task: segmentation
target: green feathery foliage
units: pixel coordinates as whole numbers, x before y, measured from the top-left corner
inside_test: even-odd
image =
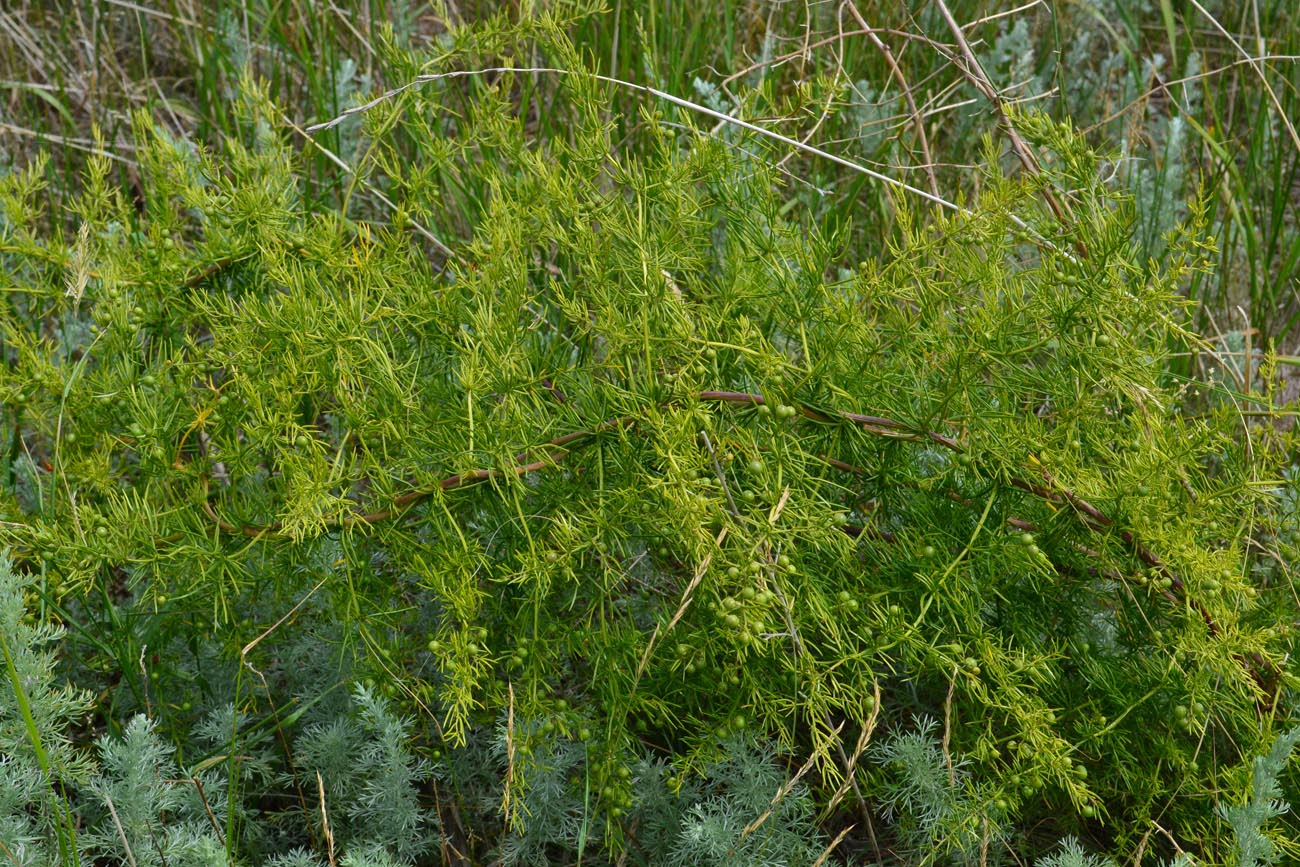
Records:
[[[1207,263],[1198,202],[1156,266],[1137,254],[1130,202],[1108,184],[1104,160],[1068,127],[1019,111],[1010,120],[1046,159],[1041,177],[1006,177],[990,141],[979,196],[952,214],[899,213],[900,241],[884,260],[856,261],[846,226],[798,219],[784,209],[774,147],[760,136],[702,134],[687,111],[647,104],[638,119],[644,153],[618,150],[609,92],[544,15],[529,26],[460,32],[435,59],[393,54],[399,74],[503,66],[527,38],[563,82],[547,112],[561,135],[538,140],[506,96],[528,72],[427,80],[358,113],[365,157],[354,166],[357,195],[392,203],[385,223],[361,208],[308,210],[279,114],[250,84],[240,139],[209,152],[137,122],[142,200],[121,194],[104,159],[93,160],[67,235],[41,212],[41,166],[0,180],[0,395],[7,460],[0,540],[46,582],[30,607],[58,620],[93,598],[131,599],[139,627],[223,648],[210,682],[197,675],[205,651],[178,665],[127,634],[121,646],[88,644],[86,664],[120,668],[148,710],[154,690],[230,684],[226,804],[254,783],[238,758],[245,732],[287,743],[277,700],[301,614],[319,641],[317,699],[336,683],[363,680],[361,717],[309,727],[296,748],[319,762],[345,747],[370,777],[321,772],[341,825],[371,842],[388,821],[410,833],[392,857],[420,856],[437,826],[409,792],[430,770],[395,747],[418,718],[430,752],[497,743],[503,828],[526,839],[532,810],[558,809],[536,846],[624,852],[638,845],[632,770],[648,748],[669,754],[680,777],[716,766],[731,735],[752,731],[811,764],[810,797],[823,806],[842,788],[901,815],[936,756],[895,746],[871,767],[851,745],[926,717],[946,720],[943,748],[960,757],[964,785],[940,816],[919,815],[917,830],[953,856],[1033,844],[990,828],[1047,824],[1055,839],[1074,833],[1117,855],[1134,849],[1157,819],[1179,845],[1210,859],[1227,857],[1218,799],[1294,711],[1288,637],[1273,626],[1295,607],[1284,588],[1256,581],[1248,548],[1276,450],[1266,434],[1244,438],[1232,412],[1185,413],[1191,385],[1166,373],[1168,354],[1200,346],[1178,289]],[[712,857],[757,801],[737,795],[745,811],[697,806],[690,858]],[[232,848],[244,822],[230,811],[220,826]],[[400,717],[379,712],[374,690],[400,703]],[[493,789],[449,783],[469,803]],[[570,796],[530,806],[530,790]],[[266,722],[240,722],[256,706]]]

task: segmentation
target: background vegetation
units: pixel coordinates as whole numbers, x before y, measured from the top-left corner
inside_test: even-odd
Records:
[[[3,307],[0,437],[0,614],[9,688],[0,707],[0,843],[15,863],[684,863],[1280,863],[1297,855],[1288,754],[1297,740],[1291,654],[1298,517],[1292,427],[1300,340],[1297,96],[1300,13],[1290,2],[986,4],[657,3],[395,4],[42,2],[0,9]],[[391,94],[422,74],[528,66],[591,70],[630,85],[537,71],[476,73]]]

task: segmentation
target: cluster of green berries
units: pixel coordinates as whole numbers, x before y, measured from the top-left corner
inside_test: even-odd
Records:
[[[1025,532],[1018,535],[1018,540],[1028,553],[1035,558],[1046,558],[1046,556],[1037,544],[1036,537],[1031,532]]]
[[[774,414],[777,418],[784,419],[792,418],[798,414],[798,410],[792,406],[784,404],[777,404],[774,409],[766,403],[757,406],[756,411],[759,415],[765,417]]]
[[[1174,707],[1173,714],[1176,725],[1183,731],[1189,733],[1194,730],[1197,718],[1203,718],[1207,707],[1199,701],[1193,701],[1190,706],[1181,704]]]
[[[776,599],[775,593],[768,589],[759,589],[753,586],[745,586],[736,595],[727,595],[719,601],[710,603],[709,608],[722,622],[726,627],[738,633],[742,642],[749,643],[756,641],[770,628],[765,619]],[[735,581],[743,575],[739,567],[733,566],[727,569],[727,576]],[[761,563],[755,561],[750,564],[749,573],[756,578],[763,568]]]
[[[489,649],[486,643],[489,636],[488,630],[484,627],[477,627],[469,631],[470,639],[465,647],[472,653],[487,653]],[[437,654],[450,650],[449,644],[435,637],[430,637],[425,647],[430,653]]]

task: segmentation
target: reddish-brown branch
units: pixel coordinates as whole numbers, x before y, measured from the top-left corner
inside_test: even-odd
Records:
[[[400,515],[408,507],[439,491],[447,491],[494,479],[526,475],[559,463],[570,453],[568,446],[590,440],[603,433],[632,426],[637,420],[629,415],[603,421],[590,429],[572,432],[552,438],[542,447],[552,449],[542,458],[531,457],[528,452],[518,453],[514,466],[494,469],[482,468],[448,476],[429,489],[412,491],[395,497],[391,507],[376,512],[346,516],[329,523],[342,528],[378,523]],[[934,443],[959,454],[966,450],[956,438],[931,431],[917,431],[894,419],[844,411],[830,414],[802,405],[797,411],[805,417],[820,421],[846,421],[867,432],[878,436]],[[1044,485],[1021,478],[1010,480],[1015,487],[1051,503],[1069,505],[1090,530],[1113,529],[1115,522],[1100,509],[1069,489],[1059,485],[1045,468],[1040,468]],[[1220,627],[1204,605],[1189,595],[1183,580],[1130,530],[1120,529],[1119,536],[1141,562],[1170,581],[1170,587],[1162,592],[1170,601],[1177,602],[1181,598],[1202,617],[1212,636],[1220,635]],[[206,486],[202,509],[225,532],[255,537],[283,534],[283,524],[235,525],[220,516],[206,497]],[[755,406],[767,404],[763,395],[745,392],[712,390],[696,393],[699,401]],[[1253,664],[1242,660],[1257,683],[1266,690],[1276,677],[1270,666],[1256,653]],[[822,457],[829,465],[846,472],[860,472],[854,465],[826,456]],[[1010,519],[1009,523],[1027,529],[1033,525],[1019,519]],[[881,531],[866,530],[890,541],[893,537]]]

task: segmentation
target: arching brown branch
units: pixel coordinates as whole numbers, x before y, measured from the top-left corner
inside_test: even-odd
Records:
[[[327,527],[344,528],[375,524],[401,515],[406,509],[437,491],[449,491],[493,479],[526,475],[561,463],[571,452],[570,446],[586,443],[607,432],[634,426],[637,419],[629,415],[603,421],[589,429],[575,431],[552,438],[542,447],[549,450],[542,459],[529,452],[518,453],[515,465],[503,468],[483,468],[448,476],[431,488],[408,492],[395,498],[391,507],[370,513],[349,515],[328,523]],[[800,415],[813,420],[847,422],[875,436],[922,442],[930,442],[960,454],[967,450],[956,438],[933,431],[919,431],[888,417],[840,411],[830,414],[806,405],[797,408]],[[1011,485],[1051,503],[1068,505],[1088,529],[1096,531],[1115,529],[1115,520],[1091,503],[1057,482],[1047,469],[1038,465],[1043,484],[1024,478],[1012,478]],[[1204,604],[1189,595],[1186,585],[1174,570],[1128,529],[1119,529],[1118,535],[1139,560],[1171,583],[1162,593],[1171,601],[1182,599],[1202,617],[1212,637],[1220,634],[1221,629]],[[209,501],[205,483],[202,509],[225,532],[254,537],[284,535],[283,524],[236,525],[220,516]],[[762,394],[734,391],[710,390],[696,393],[698,401],[753,406],[768,404]],[[1276,671],[1257,653],[1242,663],[1262,690],[1268,693],[1275,687]],[[856,471],[855,466],[824,456],[826,463],[844,471]],[[1016,526],[1033,526],[1021,520]]]

